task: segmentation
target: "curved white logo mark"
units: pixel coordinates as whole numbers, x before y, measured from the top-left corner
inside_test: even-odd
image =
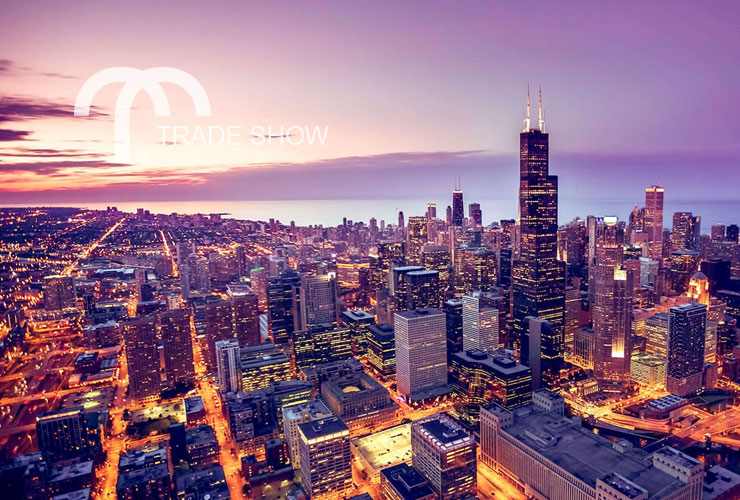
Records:
[[[81,87],[76,100],[74,116],[89,116],[90,108],[93,98],[100,89],[112,83],[125,83],[116,102],[114,114],[114,160],[118,163],[128,163],[130,159],[130,110],[134,99],[140,90],[145,90],[150,97],[154,106],[155,116],[170,116],[169,103],[160,83],[170,83],[178,85],[189,94],[194,104],[196,116],[211,116],[210,102],[200,82],[190,74],[180,69],[169,67],[157,67],[144,70],[131,67],[112,67],[100,71],[91,76]]]

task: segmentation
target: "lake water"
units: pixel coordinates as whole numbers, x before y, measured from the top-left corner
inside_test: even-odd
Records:
[[[445,218],[446,206],[451,203],[451,199],[440,200],[404,199],[337,199],[331,200],[218,201],[112,201],[105,203],[70,202],[65,204],[53,204],[49,206],[75,206],[93,209],[104,209],[108,206],[117,206],[119,210],[134,212],[140,207],[155,213],[168,214],[174,212],[185,214],[200,213],[224,213],[239,219],[262,220],[277,219],[284,223],[294,221],[299,225],[321,224],[328,226],[341,224],[343,216],[354,221],[368,222],[371,217],[396,224],[399,210],[403,211],[406,217],[425,214],[428,201],[437,203],[437,217]],[[708,233],[712,223],[721,222],[728,224],[740,222],[740,200],[675,200],[667,199],[664,208],[665,217],[664,226],[670,228],[674,211],[690,211],[702,217],[702,232]],[[559,210],[560,223],[564,223],[578,216],[584,218],[588,215],[616,215],[625,221],[636,200],[561,200]],[[467,203],[480,202],[485,225],[497,220],[517,217],[517,199],[500,199],[465,200],[467,213]]]

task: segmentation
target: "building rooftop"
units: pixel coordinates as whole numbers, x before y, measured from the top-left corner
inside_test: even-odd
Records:
[[[321,418],[331,416],[332,412],[327,407],[325,403],[319,399],[315,399],[307,402],[282,407],[283,417],[287,420],[297,420],[302,419],[304,415]]]
[[[432,308],[419,308],[421,309],[408,310],[395,313],[395,315],[408,319],[414,319],[439,315],[445,315],[442,311]]]
[[[682,482],[655,468],[642,451],[634,450],[618,451],[611,442],[581,427],[580,423],[537,408],[533,404],[511,410],[514,416],[512,424],[504,429],[505,433],[535,450],[549,460],[591,486],[595,488],[597,480],[615,472],[627,480],[648,491],[649,498],[658,500],[669,496],[676,490],[685,486]],[[487,407],[488,411],[503,413],[509,412],[497,405]]]
[[[169,481],[169,473],[167,464],[160,464],[154,466],[136,470],[127,473],[119,474],[117,482],[117,490],[122,490],[130,486],[145,483],[154,480],[165,479]]]
[[[381,470],[381,475],[398,491],[403,500],[415,500],[426,497],[433,494],[434,492],[429,484],[419,471],[405,463],[401,464]]]
[[[167,449],[164,447],[148,450],[136,450],[121,454],[119,462],[119,470],[128,471],[144,468],[144,467],[167,462]]]
[[[669,447],[664,447],[654,453],[661,456],[662,456],[682,466],[690,469],[702,465],[699,461],[673,448]]]
[[[57,495],[52,497],[52,500],[88,500],[90,497],[90,488],[83,488],[85,489],[76,490],[68,493]]]
[[[413,422],[412,426],[419,427],[421,431],[433,439],[437,445],[443,448],[448,449],[463,445],[468,445],[474,442],[474,438],[461,426],[451,418],[445,414],[436,414]]]
[[[345,423],[337,416],[332,416],[326,418],[317,420],[312,422],[308,422],[299,424],[299,429],[308,440],[310,440],[334,434],[345,433],[348,437],[349,433],[349,429]]]
[[[375,471],[379,470],[402,463],[410,463],[412,455],[411,442],[411,423],[406,423],[366,436],[354,439],[352,444],[357,453],[363,456],[366,461]]]
[[[737,491],[740,487],[740,475],[730,471],[718,465],[714,465],[708,470],[704,479],[702,500],[713,500],[720,497],[729,498],[730,491]]]
[[[601,478],[601,481],[615,489],[628,498],[635,498],[644,494],[646,490],[616,473],[612,472]]]
[[[468,363],[477,363],[484,366],[490,370],[505,375],[514,375],[530,371],[529,367],[519,364],[510,357],[502,352],[494,351],[490,355],[478,349],[474,349],[464,352],[454,353],[452,358],[457,358]]]
[[[49,477],[49,482],[66,481],[77,477],[91,475],[93,471],[93,463],[92,459],[87,461],[81,462],[52,469],[52,471]]]
[[[213,428],[208,425],[202,425],[196,428],[186,430],[186,436],[185,438],[187,446],[196,445],[204,445],[218,442]]]
[[[184,400],[186,414],[190,414],[197,413],[204,411],[204,404],[202,398],[199,396],[192,397],[186,398]]]
[[[350,310],[342,312],[342,316],[350,320],[356,321],[363,320],[373,320],[374,316],[365,311],[360,309]]]

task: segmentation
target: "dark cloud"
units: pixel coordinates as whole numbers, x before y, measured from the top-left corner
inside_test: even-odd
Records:
[[[30,131],[18,130],[4,129],[0,129],[0,141],[24,141],[33,140],[28,137],[33,133]]]
[[[0,157],[42,158],[100,158],[106,156],[100,153],[93,153],[78,149],[67,149],[37,148],[13,148],[0,152]]]
[[[21,121],[32,119],[44,118],[73,117],[74,106],[70,104],[59,103],[32,97],[12,96],[0,98],[0,122]],[[91,107],[91,116],[108,116],[95,107]]]
[[[0,173],[17,172],[33,172],[37,174],[52,176],[57,175],[61,171],[68,168],[78,168],[93,169],[107,167],[112,167],[127,166],[124,164],[114,163],[101,160],[92,160],[74,161],[63,160],[59,161],[31,162],[6,163],[0,161]]]
[[[44,72],[36,71],[32,68],[25,66],[18,66],[14,61],[7,59],[0,59],[0,73],[11,74],[33,73],[42,76],[54,78],[73,79],[79,79],[79,77],[71,75],[55,72]]]

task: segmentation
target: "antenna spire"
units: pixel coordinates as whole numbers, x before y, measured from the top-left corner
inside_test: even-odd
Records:
[[[542,95],[541,84],[539,87],[538,110],[538,128],[541,132],[545,132],[545,123],[543,115],[542,102]]]
[[[523,131],[528,133],[531,127],[530,112],[530,97],[529,82],[527,85],[527,92],[526,113],[526,117],[524,120],[524,126]]]

